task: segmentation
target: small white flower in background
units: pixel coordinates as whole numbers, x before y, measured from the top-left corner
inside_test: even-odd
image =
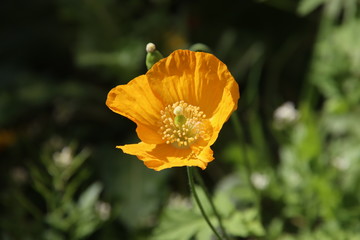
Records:
[[[331,163],[332,163],[333,167],[334,167],[339,170],[341,171],[345,171],[350,167],[350,163],[349,159],[341,157],[335,157],[337,158],[333,159]]]
[[[100,219],[104,221],[108,219],[109,219],[111,211],[111,205],[109,203],[101,201],[100,201],[96,203],[95,209],[97,213],[98,214]]]
[[[269,179],[267,175],[260,173],[253,173],[251,176],[251,181],[255,188],[259,190],[263,190],[267,187],[269,183]]]
[[[25,168],[21,167],[16,167],[12,169],[10,174],[11,174],[12,179],[18,184],[23,184],[27,182],[28,178],[28,173]]]
[[[64,147],[60,152],[55,152],[53,155],[53,159],[56,165],[57,165],[60,167],[66,167],[70,165],[73,159],[73,156],[71,148],[67,146],[68,147]]]
[[[285,103],[278,107],[274,112],[274,118],[275,126],[278,128],[282,128],[297,121],[299,118],[299,113],[292,102],[285,102]]]
[[[180,194],[174,193],[170,195],[168,203],[169,206],[175,208],[186,208],[190,209],[192,207],[191,200],[189,198],[181,196]]]
[[[292,187],[298,187],[300,185],[303,180],[302,176],[298,173],[294,171],[290,171],[289,173],[288,171],[286,175],[285,175],[283,180],[287,183],[286,184]]]

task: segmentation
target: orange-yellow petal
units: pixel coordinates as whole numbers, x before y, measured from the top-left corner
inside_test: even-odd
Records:
[[[137,134],[142,141],[149,143],[161,143],[164,141],[158,132],[159,131],[158,126],[160,112],[164,107],[161,101],[155,96],[150,87],[146,75],[141,75],[125,85],[120,85],[112,89],[109,93],[105,104],[113,111],[126,117],[133,121],[137,124]]]
[[[136,155],[148,167],[158,171],[167,168],[185,166],[197,166],[205,170],[208,163],[213,160],[213,153],[210,147],[216,140],[220,130],[231,114],[237,107],[237,102],[240,96],[238,85],[224,63],[211,54],[184,50],[177,50],[168,57],[155,64],[146,74],[134,79],[127,84],[119,86],[111,90],[108,96],[107,105],[114,111],[129,118],[137,124],[137,133],[142,142],[118,147],[126,153]],[[186,103],[183,107],[190,106],[198,108],[200,115],[191,117],[194,122],[192,126],[200,126],[197,133],[183,130],[185,135],[176,136],[182,132],[175,126],[168,123],[172,121],[171,113],[163,116],[165,106],[174,106],[173,104],[182,101]],[[197,140],[191,143],[190,147],[182,148],[176,147],[172,144],[166,144],[161,135],[171,143],[174,139],[173,133],[178,141],[183,141],[182,136],[194,138],[193,133],[199,134]]]
[[[147,167],[159,171],[164,169],[173,167],[190,166],[197,166],[203,169],[205,169],[208,163],[213,160],[213,153],[210,147],[205,147],[201,149],[197,154],[190,148],[177,148],[171,145],[167,144],[149,144],[141,142],[140,143],[121,146],[116,147],[122,149],[124,153],[135,155],[141,160],[142,160]]]
[[[177,50],[167,57],[161,60],[152,67],[146,74],[148,78],[151,87],[155,95],[159,97],[166,104],[170,104],[182,100],[194,106],[199,106],[204,113],[210,117],[217,111],[219,105],[226,103],[222,103],[224,93],[232,97],[232,102],[226,107],[232,112],[236,107],[239,96],[238,91],[238,85],[224,63],[211,54],[200,52],[194,52],[187,50]],[[225,119],[228,118],[229,113],[227,111]]]
[[[230,81],[226,89],[229,89],[229,91],[224,91],[221,99],[220,103],[214,111],[213,114],[210,119],[209,119],[213,128],[213,133],[212,137],[209,142],[210,146],[214,143],[217,138],[220,131],[224,123],[228,120],[230,116],[237,108],[237,102],[240,96],[238,85],[231,82]]]

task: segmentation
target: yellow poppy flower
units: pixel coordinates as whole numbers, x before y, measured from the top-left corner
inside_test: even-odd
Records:
[[[237,102],[240,96],[238,85],[224,63],[211,54],[186,50],[178,50],[158,62],[144,75],[137,77],[125,85],[120,85],[112,89],[108,94],[106,104],[111,110],[128,118],[137,124],[136,132],[141,141],[140,143],[121,146],[116,146],[128,154],[136,155],[147,167],[158,171],[167,168],[183,166],[197,166],[205,170],[208,163],[213,160],[213,152],[210,147],[215,142],[222,127],[232,113],[237,107]]]

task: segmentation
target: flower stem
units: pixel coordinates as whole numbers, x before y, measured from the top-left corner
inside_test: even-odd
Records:
[[[256,204],[258,208],[259,206],[259,195],[257,190],[253,184],[251,180],[251,176],[252,172],[251,166],[249,161],[247,153],[247,149],[245,141],[243,136],[243,132],[241,128],[240,121],[238,115],[235,113],[231,115],[231,120],[233,124],[235,132],[240,143],[241,143],[243,158],[246,175],[246,176],[248,183],[252,190],[255,195],[256,199]]]
[[[195,177],[198,182],[203,189],[208,200],[217,219],[219,223],[219,226],[221,230],[222,234],[226,240],[230,239],[229,238],[226,233],[225,229],[223,225],[221,217],[215,206],[215,205],[205,184],[202,178],[197,169],[194,169]]]
[[[199,198],[195,189],[194,179],[193,175],[193,171],[192,167],[187,167],[187,171],[190,188],[192,193],[199,208],[205,220],[213,232],[217,237],[219,240],[223,240],[223,239],[219,234],[211,222],[205,211]]]

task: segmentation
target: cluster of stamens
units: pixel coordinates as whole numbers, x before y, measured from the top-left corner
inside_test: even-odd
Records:
[[[168,144],[172,144],[177,147],[181,148],[190,146],[193,143],[200,137],[204,134],[204,129],[203,120],[207,117],[202,110],[201,112],[199,107],[188,104],[183,101],[180,101],[173,104],[166,106],[164,110],[161,111],[161,124],[160,130],[162,137],[166,142]]]

